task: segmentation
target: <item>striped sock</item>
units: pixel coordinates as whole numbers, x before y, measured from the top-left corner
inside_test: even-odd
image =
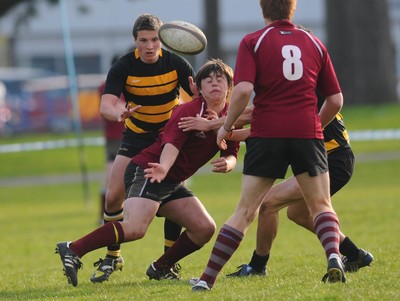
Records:
[[[339,255],[339,245],[340,241],[339,228],[339,222],[337,216],[334,212],[325,212],[320,214],[316,217],[314,221],[315,231],[325,251],[327,259],[329,259],[331,254],[335,254]]]
[[[210,288],[215,284],[216,278],[223,267],[230,258],[239,246],[243,238],[244,234],[237,230],[225,224],[224,224],[221,229],[218,235],[210,256],[209,260],[200,280],[204,280],[208,284]]]

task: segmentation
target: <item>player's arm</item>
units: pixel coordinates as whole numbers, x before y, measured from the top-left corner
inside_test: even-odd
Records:
[[[236,129],[237,128],[241,128],[246,125],[250,124],[252,119],[252,114],[254,107],[254,105],[249,105],[247,106],[246,106],[243,112],[242,112],[237,120],[234,125]]]
[[[226,142],[225,144],[224,139],[228,134],[239,117],[244,111],[249,101],[254,87],[252,83],[247,81],[243,81],[238,83],[234,88],[232,94],[230,105],[228,109],[228,113],[225,120],[223,124],[218,131],[217,136],[217,143],[223,150],[226,146]]]
[[[339,113],[343,105],[343,97],[342,93],[338,93],[333,95],[326,97],[324,102],[319,112],[322,128],[323,128],[331,122],[335,117],[337,113]]]
[[[179,151],[175,146],[170,143],[166,143],[163,148],[160,158],[159,163],[154,163],[148,162],[149,168],[144,170],[146,178],[149,178],[151,183],[157,182],[160,183],[166,176],[168,172],[174,163],[179,153]]]
[[[125,107],[124,103],[120,101],[118,97],[112,94],[104,94],[101,99],[100,108],[100,114],[105,118],[112,121],[124,122],[126,118],[130,117],[133,113],[141,107],[140,105],[133,108],[129,107],[131,106]]]
[[[231,155],[227,156],[218,158],[212,161],[211,163],[213,167],[212,170],[214,172],[222,173],[226,173],[230,171],[235,167],[236,163],[237,160],[235,156]]]
[[[218,130],[224,123],[226,116],[219,117],[215,115],[213,116],[212,112],[207,111],[206,119],[200,116],[192,117],[194,116],[182,117],[179,122],[178,127],[184,131],[189,131],[194,130],[203,131]],[[235,127],[242,127],[247,124],[251,122],[252,113],[253,109],[253,105],[251,105],[246,107],[242,114],[239,117],[235,124]]]
[[[253,90],[253,84],[250,82],[244,81],[240,82],[233,88],[232,97],[229,108],[228,109],[228,113],[224,122],[225,129],[229,129],[233,127],[233,126],[240,116],[244,111],[247,106],[250,99],[251,94]]]
[[[240,129],[234,130],[229,133],[225,139],[231,141],[245,141],[250,134],[250,128],[246,128],[244,129]]]

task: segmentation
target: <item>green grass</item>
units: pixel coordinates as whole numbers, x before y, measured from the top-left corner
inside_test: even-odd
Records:
[[[212,292],[193,294],[187,281],[191,277],[200,275],[208,259],[215,237],[202,249],[182,260],[182,281],[149,281],[144,273],[151,261],[159,257],[163,249],[162,219],[156,217],[144,239],[123,245],[123,252],[126,263],[123,272],[116,272],[108,282],[96,286],[89,282],[89,278],[93,270],[92,263],[105,254],[103,249],[87,254],[82,260],[85,266],[79,272],[79,285],[75,288],[67,284],[58,255],[54,255],[55,244],[60,241],[77,239],[97,227],[99,181],[91,181],[89,187],[91,198],[89,204],[83,201],[81,183],[31,185],[27,182],[22,186],[0,186],[0,251],[1,257],[0,290],[0,300],[192,300],[396,300],[400,299],[400,285],[397,280],[400,263],[397,256],[400,245],[397,239],[400,229],[398,208],[400,159],[384,160],[385,153],[399,152],[399,141],[376,141],[372,142],[352,142],[357,157],[378,152],[382,160],[375,161],[357,160],[354,178],[333,199],[335,209],[339,215],[342,230],[359,246],[372,252],[375,257],[372,267],[363,269],[353,274],[347,274],[348,280],[346,284],[324,284],[320,281],[326,269],[323,249],[314,235],[289,222],[282,210],[279,233],[273,247],[268,265],[269,277],[253,277],[249,279],[226,279],[225,274],[234,271],[238,265],[248,262],[254,249],[256,222],[252,224],[239,249],[223,269]],[[57,175],[64,173],[79,173],[78,152],[76,147],[58,150],[25,152],[13,154],[0,154],[0,178],[12,178],[19,182],[21,176]],[[240,194],[240,171],[224,174],[199,174],[193,177],[189,184],[214,218],[219,228],[233,211]],[[103,171],[104,156],[102,147],[85,147],[89,172]],[[15,140],[26,141],[41,140],[41,136],[8,138],[8,144]],[[355,129],[367,129],[372,121],[368,118],[361,125],[362,117]],[[352,117],[358,114],[345,111],[346,125]],[[384,128],[398,127],[391,121]],[[394,107],[386,112],[393,112],[400,116]],[[388,116],[384,120],[394,120]]]
[[[388,129],[399,128],[400,105],[396,103],[392,104],[381,105],[347,106],[345,102],[342,112],[347,126],[349,130],[381,129]]]
[[[66,283],[58,255],[54,255],[54,246],[59,241],[76,239],[97,227],[97,207],[95,202],[89,207],[82,201],[80,184],[73,184],[42,186],[26,186],[22,189],[11,187],[1,187],[1,213],[0,228],[2,263],[2,272],[0,276],[0,300],[144,300],[148,298],[155,300],[173,299],[178,300],[308,300],[397,300],[400,296],[400,286],[397,280],[400,262],[396,260],[399,244],[396,238],[400,228],[398,210],[398,197],[400,193],[397,174],[400,169],[400,161],[367,162],[358,163],[353,180],[334,198],[334,205],[340,217],[342,230],[360,246],[374,253],[375,259],[372,267],[363,269],[357,273],[348,275],[348,283],[329,285],[319,282],[327,266],[322,249],[315,237],[287,220],[282,212],[281,225],[268,267],[269,278],[256,277],[249,279],[226,279],[224,275],[235,270],[236,266],[249,260],[254,247],[255,222],[251,227],[240,248],[223,270],[212,292],[204,294],[191,294],[187,280],[191,277],[200,275],[207,261],[214,239],[201,250],[182,260],[182,282],[165,282],[148,281],[144,273],[150,262],[161,255],[163,242],[162,235],[162,219],[156,218],[144,239],[123,246],[126,265],[122,273],[118,272],[102,285],[94,285],[88,280],[93,270],[91,264],[104,254],[104,250],[94,251],[83,258],[84,269],[79,272],[79,284],[76,289]],[[224,175],[209,174],[195,176],[190,182],[191,187],[203,202],[220,227],[234,208],[240,192],[240,172]],[[100,185],[94,181],[89,187],[95,196]]]
[[[62,149],[47,150],[26,152],[20,152],[0,154],[1,162],[14,162],[15,164],[2,164],[0,173],[0,177],[14,177],[38,175],[45,175],[75,173],[80,171],[79,158],[79,152],[77,148],[64,148]],[[84,160],[89,171],[102,171],[105,163],[105,154],[102,147],[86,146],[84,149]],[[18,169],[16,164],[18,164]]]

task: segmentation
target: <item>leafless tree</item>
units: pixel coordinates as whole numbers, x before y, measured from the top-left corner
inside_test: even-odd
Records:
[[[203,5],[204,5],[205,25],[204,31],[208,41],[207,54],[208,58],[219,58],[224,59],[220,44],[220,36],[219,13],[219,0],[204,0]]]
[[[346,103],[357,104],[365,103],[374,104],[393,102],[397,101],[396,86],[395,47],[390,35],[390,23],[387,0],[326,0],[326,7],[328,46],[344,95]]]

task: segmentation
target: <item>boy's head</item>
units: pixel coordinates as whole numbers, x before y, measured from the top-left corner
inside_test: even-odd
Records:
[[[138,31],[145,30],[154,30],[158,31],[159,29],[162,25],[162,21],[157,17],[153,15],[149,14],[141,14],[136,20],[133,26],[132,33],[133,36],[136,41],[138,35]]]
[[[264,19],[267,19],[271,21],[284,20],[290,20],[293,18],[296,7],[296,0],[260,0],[260,7],[261,7]]]

